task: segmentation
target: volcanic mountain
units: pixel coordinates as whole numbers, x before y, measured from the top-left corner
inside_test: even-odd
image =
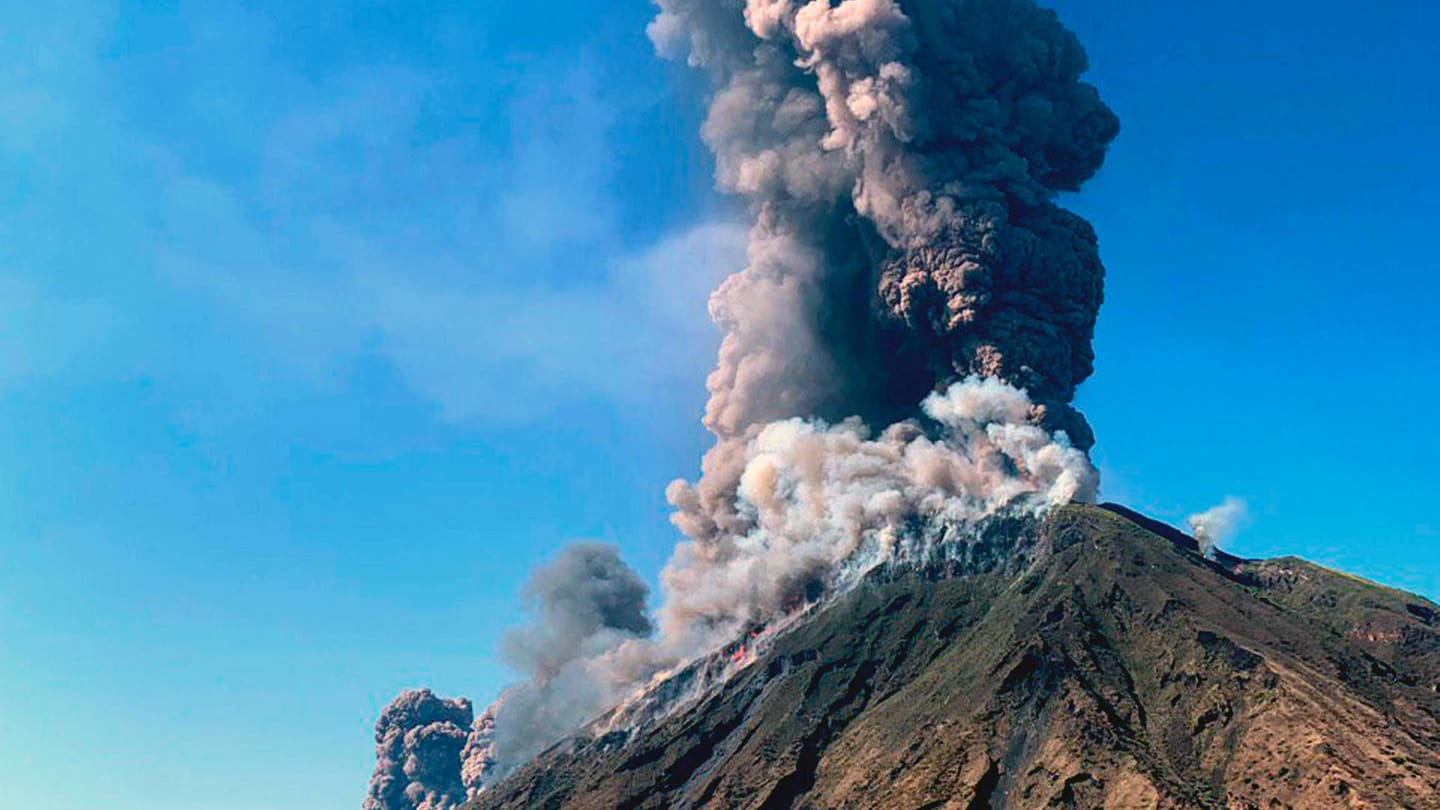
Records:
[[[480,794],[467,810],[693,808],[978,810],[982,808],[1440,808],[1440,606],[1297,559],[1253,560],[1204,556],[1192,537],[1120,507],[1068,506],[1015,528],[1028,552],[968,570],[887,570],[780,631],[723,680],[687,704],[626,731],[591,730],[566,740]]]

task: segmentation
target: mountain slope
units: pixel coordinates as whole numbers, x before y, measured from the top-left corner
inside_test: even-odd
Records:
[[[915,573],[870,583],[780,636],[764,654],[702,701],[630,737],[615,734],[563,743],[481,795],[472,808],[915,808],[955,810],[1062,807],[1165,808],[1440,808],[1440,607],[1297,560],[1204,560],[1188,537],[1119,508],[1066,507],[1037,526],[1039,555],[1023,573],[932,579]]]

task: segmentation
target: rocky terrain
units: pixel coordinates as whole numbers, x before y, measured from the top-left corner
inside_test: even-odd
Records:
[[[1440,606],[1299,560],[1205,559],[1192,538],[1120,507],[1059,508],[1035,528],[1028,564],[960,578],[920,571],[878,577],[774,637],[745,667],[694,703],[631,733],[595,734],[563,742],[482,794],[466,809],[817,808],[960,810],[1042,808],[1417,808],[1440,808]]]

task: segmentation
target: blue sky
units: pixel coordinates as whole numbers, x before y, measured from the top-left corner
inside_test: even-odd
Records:
[[[674,545],[661,492],[666,481],[695,473],[706,440],[697,422],[716,336],[704,321],[705,290],[740,262],[743,231],[735,204],[710,192],[710,166],[697,138],[700,87],[681,67],[656,62],[644,37],[645,3],[74,3],[0,6],[0,655],[0,806],[44,810],[305,810],[358,807],[371,764],[373,716],[399,688],[420,684],[486,701],[507,678],[492,654],[526,570],[573,538],[609,539],[651,578]],[[1433,104],[1440,8],[1425,0],[1376,2],[1148,4],[1067,0],[1057,7],[1091,49],[1093,78],[1125,124],[1105,170],[1072,204],[1095,222],[1110,273],[1095,375],[1080,397],[1097,431],[1107,496],[1173,521],[1235,493],[1249,500],[1253,520],[1231,549],[1252,556],[1295,554],[1440,597],[1440,423],[1431,412],[1440,396],[1440,266],[1431,239],[1440,229],[1440,105]]]

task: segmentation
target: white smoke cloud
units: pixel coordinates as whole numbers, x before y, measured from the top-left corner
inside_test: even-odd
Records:
[[[948,544],[963,544],[979,522],[1007,510],[1035,512],[1063,503],[1094,500],[1098,477],[1088,458],[1063,433],[1053,434],[1027,421],[1033,405],[1023,392],[998,380],[972,377],[922,402],[923,418],[893,424],[876,434],[857,418],[833,424],[797,418],[770,423],[744,444],[733,512],[735,523],[719,536],[682,543],[661,576],[666,600],[659,612],[662,644],[683,657],[704,652],[735,637],[745,626],[773,621],[818,595],[843,592],[876,566],[898,562],[922,562],[944,553]],[[682,531],[692,532],[692,510],[703,497],[699,487],[677,482],[669,491]]]
[[[1229,495],[1223,502],[1204,511],[1187,517],[1186,522],[1206,557],[1213,557],[1216,550],[1222,543],[1227,543],[1236,536],[1249,517],[1248,507],[1245,500]]]

